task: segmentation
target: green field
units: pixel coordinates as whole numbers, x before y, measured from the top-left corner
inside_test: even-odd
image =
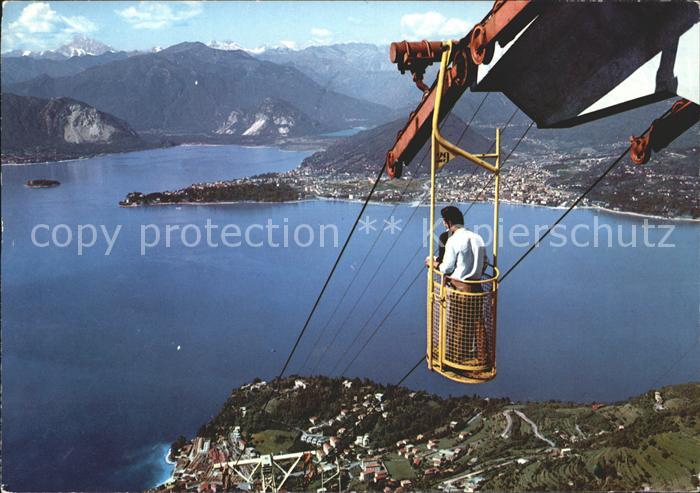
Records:
[[[384,463],[391,477],[396,480],[410,479],[414,479],[416,476],[414,470],[406,459],[398,458],[400,459],[388,460],[384,462]]]
[[[294,443],[298,434],[295,432],[271,429],[267,430],[253,434],[253,442],[256,449],[260,454],[266,454],[284,452],[290,449]]]

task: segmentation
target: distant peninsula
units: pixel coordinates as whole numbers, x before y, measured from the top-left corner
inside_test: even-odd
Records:
[[[149,194],[129,194],[120,205],[142,205],[190,202],[195,203],[212,203],[246,201],[289,201],[315,198],[349,200],[362,200],[368,194],[372,181],[404,120],[399,119],[379,127],[366,130],[345,138],[327,140],[323,149],[304,159],[299,167],[285,173],[270,173],[247,179],[196,184],[175,192],[157,192]],[[611,177],[604,180],[579,205],[621,212],[675,219],[700,219],[700,177],[697,171],[700,147],[690,146],[661,155],[652,163],[640,167],[625,160]],[[522,153],[512,155],[516,163],[509,164],[501,184],[501,198],[504,202],[553,207],[569,207],[605,168],[612,156],[599,157],[593,148],[576,148],[570,144],[567,151],[553,152],[548,142],[523,140]],[[488,177],[464,160],[456,159],[440,172],[437,202],[457,202],[488,201],[492,199],[492,187],[485,187]],[[405,170],[405,176],[401,180],[382,179],[372,197],[372,201],[393,203],[397,202],[428,203],[429,159],[416,159]],[[443,128],[443,133],[454,141],[460,140],[468,148],[486,152],[491,143],[470,129],[462,135],[465,124],[454,115]],[[428,156],[427,144],[418,156]]]
[[[284,481],[286,491],[315,491],[325,487],[329,491],[378,491],[399,493],[409,491],[564,491],[637,490],[696,491],[699,484],[700,454],[700,382],[663,387],[615,404],[558,402],[520,403],[504,398],[482,398],[475,395],[445,398],[401,387],[376,384],[368,380],[295,376],[267,383],[258,379],[233,391],[217,416],[201,427],[195,438],[177,437],[168,456],[175,464],[171,478],[156,491],[218,491],[261,490],[259,468],[272,461],[299,458],[298,467]],[[278,468],[262,469],[268,480],[282,481]]]
[[[176,204],[197,204],[243,202],[284,202],[301,200],[307,196],[304,192],[279,179],[279,175],[272,173],[251,178],[229,181],[222,181],[210,183],[197,184],[175,191],[156,192],[152,193],[131,192],[118,204],[123,207]]]
[[[59,186],[60,182],[56,180],[44,179],[36,179],[27,181],[26,186],[29,188],[51,188]]]

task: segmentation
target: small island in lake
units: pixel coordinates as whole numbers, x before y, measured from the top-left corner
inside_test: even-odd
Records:
[[[38,179],[32,180],[27,181],[26,186],[30,188],[51,188],[59,186],[60,182],[56,180],[42,179]]]

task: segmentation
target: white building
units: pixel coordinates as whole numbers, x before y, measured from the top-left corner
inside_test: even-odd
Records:
[[[365,434],[356,437],[355,444],[364,447],[368,447],[370,442],[370,438],[369,434]]]

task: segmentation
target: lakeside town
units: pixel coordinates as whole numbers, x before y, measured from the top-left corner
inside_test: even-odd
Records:
[[[372,177],[359,172],[339,172],[325,173],[305,163],[288,173],[270,173],[229,181],[224,180],[197,184],[175,191],[144,193],[132,192],[119,204],[125,207],[143,205],[256,201],[282,202],[319,198],[328,199],[363,200],[372,185]],[[627,162],[588,196],[578,205],[675,219],[700,219],[700,177],[697,173],[685,172],[699,152],[699,148],[692,148],[686,154],[673,155],[673,162],[665,162],[647,166],[637,166]],[[511,203],[555,207],[569,207],[608,163],[609,157],[568,159],[563,155],[547,159],[537,156],[518,156],[518,165],[504,168],[501,181],[501,200]],[[437,183],[437,202],[490,201],[493,197],[492,178],[481,172],[453,171],[446,167]],[[412,174],[412,169],[408,167],[403,179],[383,179],[373,194],[373,201],[425,204],[429,201],[428,189],[429,181],[425,173]]]
[[[699,486],[698,461],[700,454],[697,414],[700,404],[700,383],[690,383],[651,391],[622,403],[514,403],[507,399],[468,397],[443,399],[430,394],[399,387],[387,387],[364,380],[292,377],[270,383],[257,380],[234,391],[219,415],[201,429],[191,441],[181,437],[171,447],[170,459],[176,463],[170,479],[156,489],[160,491],[280,491],[284,490],[327,491],[373,491],[394,492],[430,490],[452,491],[548,489],[579,490],[691,490]]]

